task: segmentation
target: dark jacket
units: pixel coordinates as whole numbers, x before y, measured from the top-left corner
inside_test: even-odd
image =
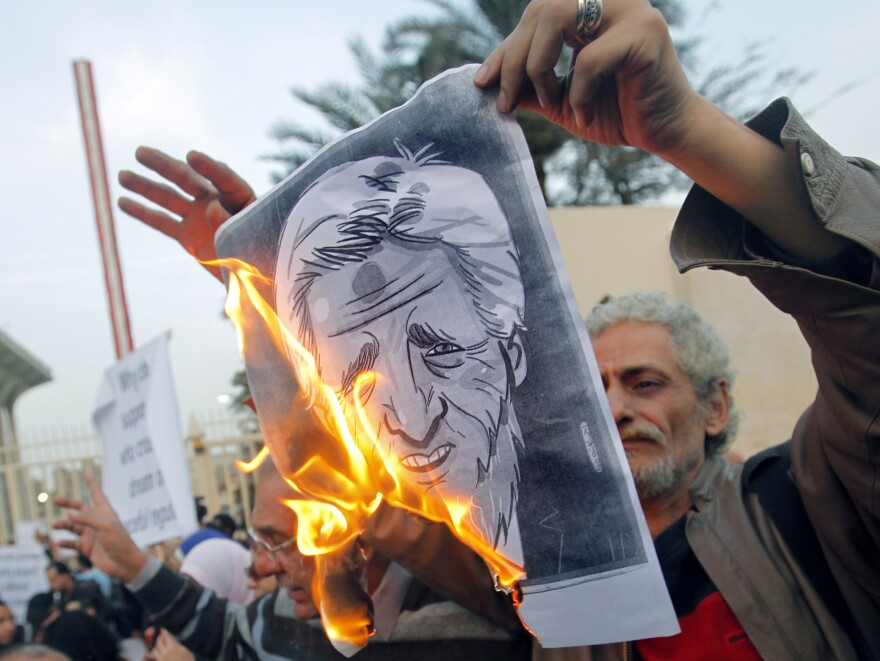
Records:
[[[815,400],[795,425],[790,442],[755,457],[743,469],[716,457],[708,460],[691,489],[694,507],[687,515],[686,536],[694,552],[762,656],[773,660],[880,658],[880,290],[880,172],[875,164],[860,159],[844,158],[815,134],[786,98],[775,102],[749,124],[753,129],[784,147],[793,170],[799,174],[819,224],[849,239],[858,247],[835,263],[789,264],[747,221],[698,186],[691,191],[682,209],[672,235],[671,254],[682,272],[699,265],[723,269],[746,277],[780,310],[793,316],[809,345],[819,386]],[[632,658],[629,644],[539,651],[541,660]]]

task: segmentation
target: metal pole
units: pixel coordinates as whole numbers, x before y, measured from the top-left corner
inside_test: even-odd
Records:
[[[117,360],[133,350],[133,344],[118,252],[101,136],[96,100],[90,62],[86,60],[75,60],[73,64],[88,166],[91,183],[99,241],[103,262],[105,281]]]

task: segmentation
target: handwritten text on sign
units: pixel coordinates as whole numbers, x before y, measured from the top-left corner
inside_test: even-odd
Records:
[[[187,533],[196,527],[192,505],[192,496],[165,340],[164,335],[130,354],[106,370],[96,406],[94,421],[104,447],[104,489],[128,531],[139,545],[144,546]]]
[[[24,547],[20,546],[9,546],[0,548],[0,594],[12,611],[17,623],[23,624],[28,602],[35,593],[48,591],[49,587],[45,574],[45,570],[48,564],[48,560],[42,548],[37,546]]]

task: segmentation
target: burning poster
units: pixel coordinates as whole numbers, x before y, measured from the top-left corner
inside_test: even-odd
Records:
[[[299,515],[298,541],[303,552],[331,557],[346,550],[382,499],[448,525],[487,560],[501,586],[521,593],[520,617],[547,647],[587,644],[675,633],[677,626],[602,388],[523,137],[515,121],[496,112],[493,96],[472,86],[473,67],[444,74],[422,87],[409,102],[328,146],[269,193],[220,229],[215,242],[229,281],[229,306],[239,325],[248,375],[267,445],[304,500],[289,502]],[[307,434],[305,417],[320,423]]]

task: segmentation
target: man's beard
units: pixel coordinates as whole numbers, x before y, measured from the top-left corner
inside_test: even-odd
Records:
[[[667,449],[663,455],[646,464],[636,465],[630,462],[631,469],[640,501],[649,502],[660,499],[678,487],[687,474],[696,466],[700,459],[699,455],[683,456],[677,461],[667,437],[656,425],[651,424],[629,425],[619,430],[622,440],[633,439],[647,439]],[[628,457],[631,451],[637,454],[638,450],[627,451]]]

